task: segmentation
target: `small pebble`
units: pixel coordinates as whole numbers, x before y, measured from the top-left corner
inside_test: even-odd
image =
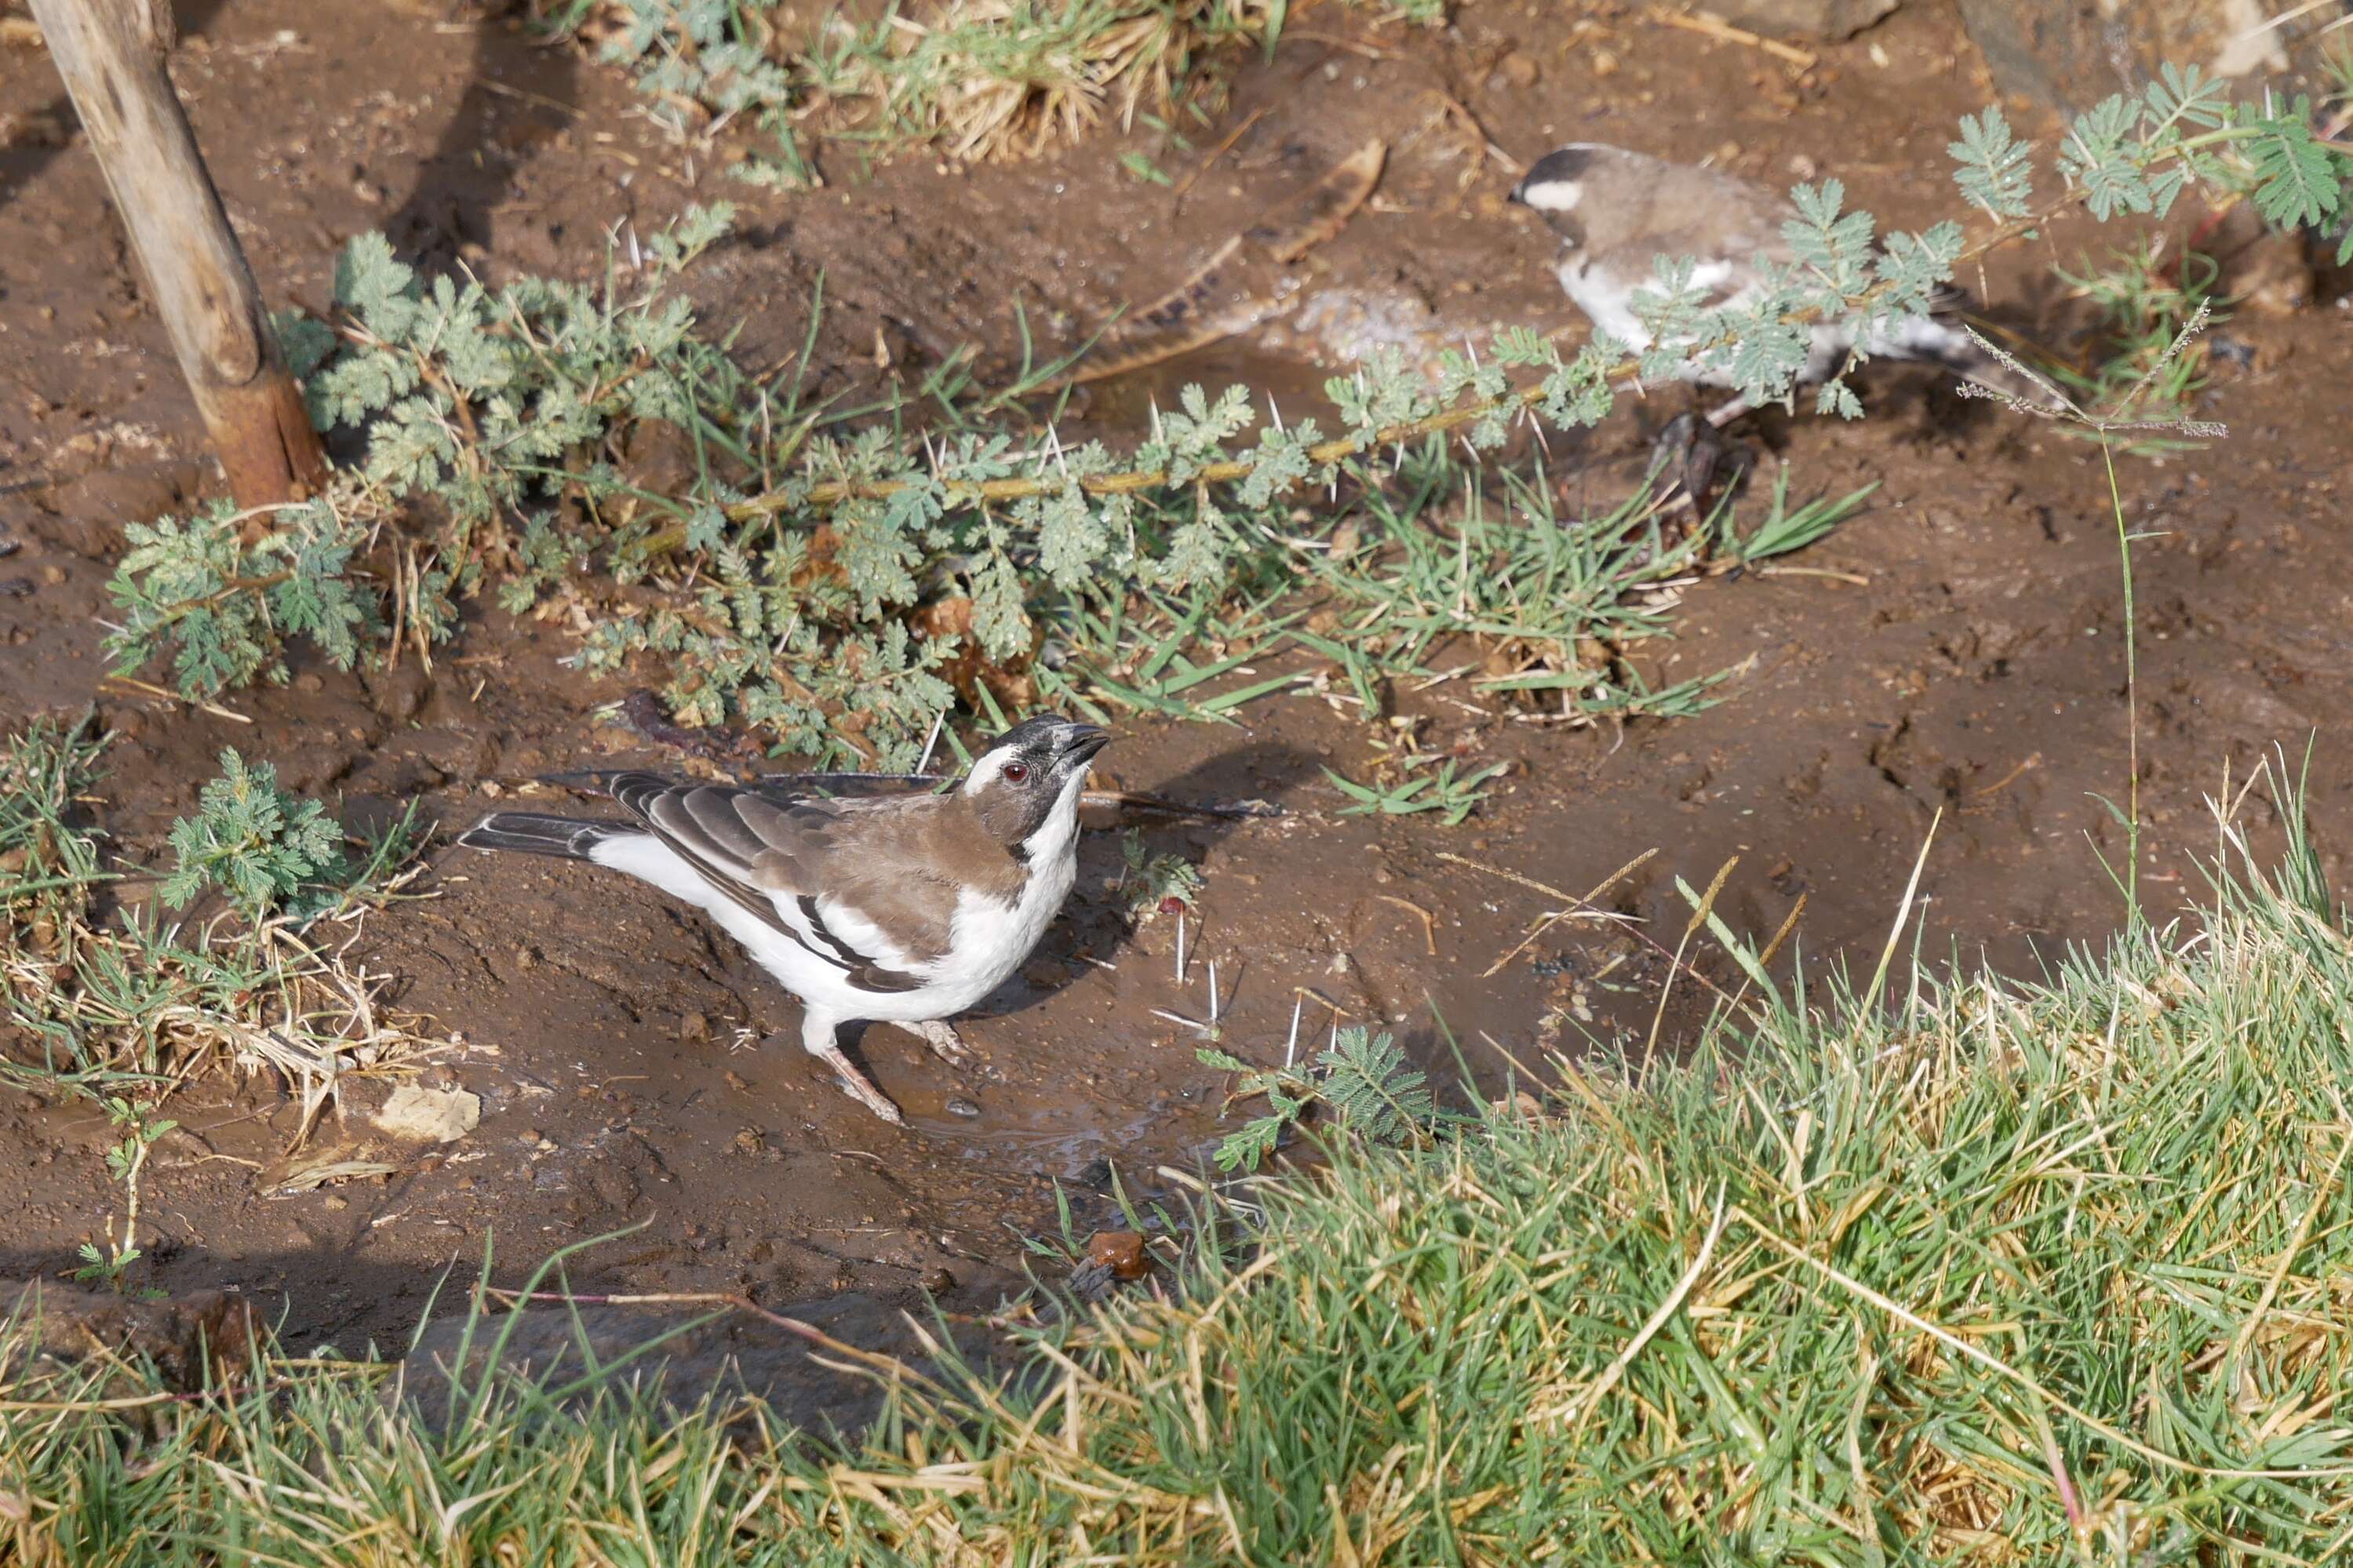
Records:
[[[978,1118],[982,1113],[981,1109],[974,1100],[962,1097],[952,1097],[947,1100],[945,1108],[950,1114],[969,1119]]]
[[[921,1283],[923,1289],[934,1296],[954,1290],[957,1282],[955,1276],[944,1268],[934,1269],[922,1278]]]
[[[536,967],[540,956],[534,948],[526,945],[518,949],[515,955],[515,963],[518,970],[523,972],[529,972]]]
[[[703,1013],[697,1011],[686,1014],[681,1021],[680,1033],[681,1038],[691,1040],[702,1040],[709,1037],[711,1027],[709,1020]]]

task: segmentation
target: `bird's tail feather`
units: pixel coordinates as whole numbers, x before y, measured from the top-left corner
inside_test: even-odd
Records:
[[[509,812],[491,814],[456,840],[459,846],[487,850],[507,850],[586,860],[596,843],[641,831],[629,825],[583,820],[533,813]]]

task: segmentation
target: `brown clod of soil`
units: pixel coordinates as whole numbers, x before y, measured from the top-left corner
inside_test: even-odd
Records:
[[[1131,1231],[1096,1232],[1089,1245],[1089,1260],[1108,1269],[1120,1280],[1142,1279],[1151,1269],[1152,1265],[1143,1235]]]
[[[233,1376],[246,1366],[258,1327],[246,1298],[237,1292],[211,1289],[177,1300],[140,1300],[46,1280],[0,1282],[0,1321],[20,1321],[29,1325],[41,1355],[75,1364],[95,1357],[127,1363],[153,1362],[169,1389],[185,1393]]]

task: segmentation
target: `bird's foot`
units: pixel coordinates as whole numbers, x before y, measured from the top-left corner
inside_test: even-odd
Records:
[[[897,1026],[923,1039],[936,1055],[951,1065],[961,1067],[968,1065],[972,1059],[971,1050],[961,1039],[955,1028],[944,1020],[902,1021]]]
[[[1746,447],[1719,435],[1720,426],[1713,416],[1704,421],[1685,413],[1670,422],[1652,447],[1649,473],[1658,493],[1670,501],[1687,502],[1699,519],[1707,518],[1718,489],[1728,493],[1744,479],[1754,458]]]
[[[864,1105],[882,1121],[903,1128],[905,1117],[896,1104],[857,1068],[837,1046],[829,1045],[822,1047],[812,1047],[810,1052],[834,1069],[842,1090]]]

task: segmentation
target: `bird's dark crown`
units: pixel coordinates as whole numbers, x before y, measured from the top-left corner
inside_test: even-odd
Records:
[[[1577,180],[1592,166],[1600,149],[1589,144],[1572,144],[1546,154],[1531,166],[1513,193],[1514,199],[1525,201],[1526,191],[1540,184]]]

